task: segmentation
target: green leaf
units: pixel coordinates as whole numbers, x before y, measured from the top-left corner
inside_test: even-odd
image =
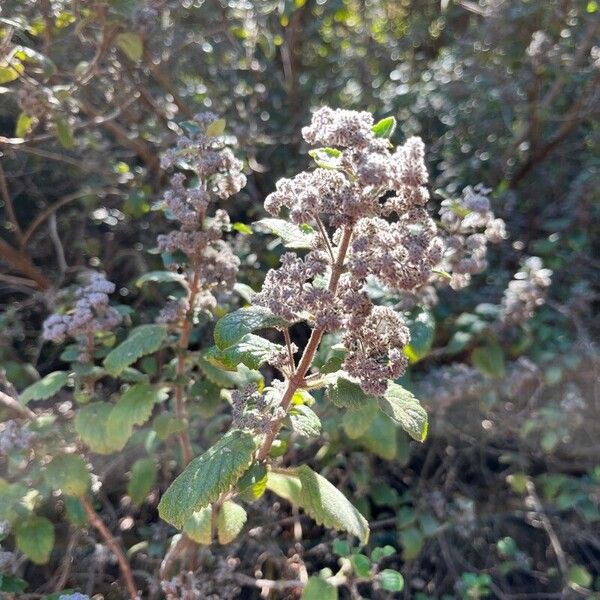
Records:
[[[8,83],[15,80],[19,78],[24,71],[24,67],[22,63],[18,60],[13,59],[10,65],[5,63],[0,65],[0,84]]]
[[[221,351],[216,346],[208,349],[204,354],[205,358],[211,362],[228,370],[236,371],[239,364],[242,363],[251,369],[258,369],[277,351],[283,347],[259,336],[252,334],[247,334],[237,343]]]
[[[386,460],[392,460],[396,458],[397,452],[397,445],[396,428],[391,420],[379,411],[372,420],[367,431],[358,441],[362,445],[369,451]]]
[[[341,408],[346,408],[357,409],[362,407],[369,403],[372,397],[365,393],[359,385],[342,377],[338,377],[334,384],[328,386],[327,393],[330,400],[337,406]]]
[[[366,433],[378,412],[378,406],[375,398],[370,396],[365,396],[366,401],[360,406],[356,408],[349,408],[344,414],[342,420],[342,425],[347,436],[352,439],[357,439]]]
[[[144,501],[156,482],[157,476],[157,470],[155,462],[152,458],[143,458],[136,461],[133,466],[131,472],[131,477],[127,485],[127,493],[131,498],[133,505],[140,505]]]
[[[311,228],[307,231],[297,225],[283,219],[271,218],[264,218],[252,224],[260,231],[263,230],[280,238],[286,248],[295,249],[308,249],[312,248],[315,235]]]
[[[484,374],[494,378],[502,378],[505,374],[505,363],[503,351],[499,344],[495,342],[490,342],[485,345],[475,348],[471,354],[471,358],[472,364]]]
[[[35,515],[32,515],[23,520],[17,522],[15,529],[16,545],[32,562],[39,565],[47,563],[54,545],[54,529],[52,524],[47,518]]]
[[[89,488],[91,483],[91,479],[85,461],[80,455],[72,454],[62,454],[55,457],[48,465],[46,469],[46,477],[50,486],[54,489],[61,490],[64,494],[79,497],[84,496]]]
[[[15,130],[15,136],[19,138],[25,138],[32,129],[33,127],[33,118],[25,113],[20,113],[16,123]]]
[[[68,380],[68,373],[63,371],[56,371],[47,375],[40,380],[27,387],[20,395],[20,400],[21,404],[25,404],[32,400],[45,400],[55,395],[61,388],[65,386]]]
[[[245,336],[253,331],[268,328],[281,328],[287,326],[287,322],[272,313],[269,309],[258,306],[250,306],[252,307],[242,308],[228,314],[221,318],[217,323],[215,327],[214,334],[215,343],[220,350],[224,350],[238,343]]]
[[[152,424],[153,429],[156,433],[159,439],[163,441],[167,439],[171,436],[182,431],[186,428],[186,423],[173,415],[165,414],[160,414],[155,417]]]
[[[385,558],[396,554],[396,549],[390,545],[386,545],[382,547],[375,547],[371,554],[371,561],[378,562]]]
[[[427,413],[413,394],[400,385],[390,381],[384,397],[378,399],[381,410],[389,417],[398,424],[414,439],[421,442],[425,440],[428,430],[428,420]]]
[[[136,280],[135,284],[138,288],[149,282],[160,283],[178,283],[185,286],[185,277],[181,274],[170,271],[151,271],[143,275]]]
[[[254,233],[253,232],[252,228],[248,225],[244,223],[240,222],[236,222],[232,224],[232,229],[235,231],[244,235],[251,235]]]
[[[67,149],[71,149],[75,146],[75,141],[72,127],[65,119],[58,117],[54,120],[58,139],[61,146]]]
[[[194,511],[187,519],[183,528],[184,533],[193,540],[199,544],[208,545],[212,543],[212,507],[205,507],[198,511]]]
[[[268,478],[265,466],[259,463],[254,463],[239,480],[238,485],[242,499],[251,502],[261,497],[267,488],[267,482]]]
[[[378,575],[381,586],[384,590],[392,592],[399,592],[403,590],[404,586],[404,579],[402,575],[397,571],[392,569],[384,569]]]
[[[239,505],[230,501],[226,501],[220,508],[217,517],[217,535],[220,544],[224,545],[229,543],[235,539],[241,531],[247,519],[247,515],[245,509]]]
[[[589,588],[591,585],[593,580],[592,576],[585,566],[579,565],[574,565],[570,567],[568,574],[569,576],[569,582],[577,585],[584,588]]]
[[[217,366],[208,360],[205,353],[198,356],[197,361],[198,366],[205,376],[208,381],[221,388],[228,388],[241,387],[253,382],[257,382],[262,380],[262,375],[257,371],[249,369],[242,364],[238,366],[237,371],[229,371]]]
[[[341,168],[341,162],[342,152],[334,148],[327,147],[323,148],[311,149],[308,153],[319,167],[327,169],[336,169]]]
[[[361,578],[367,578],[370,576],[371,568],[371,562],[369,558],[363,554],[352,554],[349,558],[352,565],[354,571],[357,576]]]
[[[76,414],[74,422],[76,431],[84,443],[88,445],[91,451],[100,454],[110,454],[118,450],[122,449],[127,440],[117,436],[111,433],[107,426],[109,417],[113,409],[113,404],[106,402],[94,402],[79,408]]]
[[[207,506],[218,499],[221,493],[229,490],[250,465],[257,445],[252,434],[239,430],[231,430],[202,455],[193,460],[175,480],[163,495],[158,508],[162,519],[178,528],[182,528],[191,513]]]
[[[226,124],[225,119],[217,119],[208,126],[206,130],[206,134],[210,136],[216,137],[221,136],[224,132]]]
[[[130,437],[133,431],[133,426],[144,424],[151,416],[154,404],[166,398],[165,392],[148,383],[138,383],[127,389],[113,408],[108,418],[106,426],[112,438],[120,440],[122,444],[121,449]]]
[[[148,324],[139,326],[132,330],[128,338],[108,354],[104,360],[104,365],[108,372],[115,376],[119,375],[125,368],[130,366],[143,356],[150,354],[158,350],[161,346],[166,336],[167,332],[164,325]]]
[[[288,473],[274,472],[269,472],[267,479],[267,488],[274,493],[291,503],[296,505],[300,505],[302,487],[299,478],[292,472]]]
[[[409,319],[410,340],[410,344],[404,348],[404,353],[411,362],[415,363],[427,356],[433,343],[435,331],[435,320],[431,312],[426,309],[421,309]]]
[[[402,555],[404,560],[411,560],[418,557],[424,545],[424,537],[420,530],[414,527],[400,531],[399,536],[399,541],[402,547]]]
[[[302,600],[338,600],[338,591],[336,587],[317,575],[309,578],[301,596]]]
[[[339,490],[325,478],[311,470],[308,466],[303,465],[294,470],[301,484],[300,505],[317,523],[333,529],[344,531],[356,536],[363,543],[367,543],[369,535],[369,529],[367,521]]]
[[[143,41],[140,35],[134,32],[126,32],[116,35],[116,41],[117,45],[132,62],[139,62],[143,55]]]
[[[392,116],[381,119],[371,129],[371,130],[376,138],[385,138],[389,139],[393,134],[396,128],[396,119]]]
[[[23,580],[16,576],[6,573],[0,575],[0,592],[13,593],[20,593],[24,591],[28,586],[27,582]]]
[[[289,418],[291,429],[300,435],[306,437],[318,437],[321,432],[321,421],[314,411],[308,406],[304,404],[299,404],[292,407],[289,412]]]
[[[71,496],[65,496],[64,501],[66,516],[71,523],[77,527],[81,527],[87,523],[88,518],[82,503],[79,498]]]

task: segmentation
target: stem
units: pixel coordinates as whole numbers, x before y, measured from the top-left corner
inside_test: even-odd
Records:
[[[189,464],[193,457],[193,452],[189,436],[187,411],[185,405],[185,387],[182,381],[186,371],[185,354],[188,348],[192,325],[192,319],[195,301],[199,290],[199,273],[195,269],[192,279],[189,290],[188,298],[189,306],[181,331],[177,347],[178,352],[176,370],[175,399],[175,410],[177,418],[183,421],[186,426],[179,434],[179,438],[183,460],[185,465]]]
[[[85,510],[91,525],[95,528],[114,554],[118,562],[121,573],[131,600],[138,600],[138,593],[129,562],[116,539],[108,529],[101,518],[95,510],[87,497],[81,497],[80,499]]]
[[[312,363],[324,332],[324,328],[319,327],[312,330],[310,337],[297,368],[292,377],[288,380],[288,384],[281,400],[280,404],[286,414],[295,392],[304,384],[304,378]],[[333,266],[331,277],[328,288],[333,294],[336,290],[343,268],[344,262],[349,246],[352,234],[352,227],[344,227],[338,250],[337,258]],[[283,418],[273,422],[260,449],[257,457],[260,462],[266,460],[271,447],[278,434],[283,422]]]
[[[295,371],[295,363],[293,354],[292,349],[292,344],[290,336],[289,329],[285,328],[283,331],[283,333],[286,345],[291,375],[294,375]]]

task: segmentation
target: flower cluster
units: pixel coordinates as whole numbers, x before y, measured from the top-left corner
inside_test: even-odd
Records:
[[[522,324],[532,317],[536,308],[545,303],[545,293],[551,282],[552,271],[543,267],[542,259],[534,256],[525,260],[521,270],[517,272],[505,291],[502,303],[501,318],[504,323],[509,325]]]
[[[342,331],[348,353],[343,367],[368,393],[383,394],[388,380],[400,376],[407,365],[402,350],[409,340],[409,334],[402,316],[391,309],[375,306],[365,291],[367,280],[374,277],[385,287],[411,291],[427,282],[442,256],[442,248],[435,225],[424,207],[429,197],[426,187],[428,176],[424,160],[424,144],[419,138],[411,138],[394,151],[386,137],[377,137],[372,115],[368,113],[325,108],[314,113],[310,126],[302,129],[306,142],[334,147],[315,151],[315,159],[331,168],[318,168],[278,182],[276,190],[265,201],[266,210],[276,216],[285,208],[292,223],[311,225],[317,232],[313,249],[302,258],[293,253],[283,254],[280,269],[269,271],[260,293],[253,300],[290,322],[305,319],[320,331]]]
[[[440,210],[440,221],[445,234],[443,238],[444,248],[441,269],[451,274],[450,286],[454,289],[462,289],[469,284],[472,276],[482,272],[486,267],[487,243],[500,243],[506,236],[504,221],[495,217],[491,209],[489,197],[490,189],[478,185],[474,187],[469,186],[463,190],[462,197],[458,199],[447,199],[443,201]]]
[[[109,295],[115,291],[115,284],[107,280],[103,274],[92,271],[89,275],[89,284],[76,291],[76,301],[73,311],[67,314],[54,314],[47,318],[43,325],[43,338],[59,343],[70,337],[78,339],[93,337],[97,333],[108,332],[118,326],[122,319],[120,313],[114,308],[109,305]],[[83,343],[81,361],[91,360]]]
[[[20,450],[29,447],[33,433],[25,426],[21,426],[16,420],[9,420],[3,423],[4,427],[0,432],[0,453],[5,453],[11,450],[16,449]]]
[[[210,135],[210,126],[217,118],[209,113],[201,113],[195,117],[196,131],[194,135],[181,137],[176,148],[167,152],[162,162],[164,168],[176,165],[193,170],[198,175],[199,183],[194,187],[187,186],[185,174],[177,173],[171,178],[170,187],[164,195],[164,204],[168,215],[180,222],[179,229],[157,237],[159,251],[179,255],[184,254],[184,259],[179,258],[169,266],[173,269],[189,269],[195,274],[196,280],[194,284],[199,291],[195,296],[195,307],[188,307],[185,301],[173,301],[166,306],[159,317],[160,322],[177,322],[188,309],[212,309],[216,303],[213,293],[230,289],[234,284],[240,262],[222,236],[230,227],[229,217],[224,210],[217,209],[212,217],[207,216],[209,205],[217,197],[224,199],[237,192],[245,185],[246,179],[241,172],[242,164],[218,136]]]
[[[234,428],[253,430],[259,432],[267,432],[273,422],[285,417],[285,411],[278,404],[278,400],[283,392],[282,387],[282,382],[276,380],[272,383],[272,387],[266,388],[263,392],[259,392],[256,384],[249,384],[241,390],[233,390],[231,395],[233,424]]]

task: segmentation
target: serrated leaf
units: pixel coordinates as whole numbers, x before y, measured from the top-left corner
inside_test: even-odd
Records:
[[[396,458],[397,450],[397,444],[396,429],[394,423],[387,416],[379,411],[372,420],[367,431],[358,440],[367,450],[386,460],[392,460]]]
[[[224,545],[229,543],[235,539],[241,531],[247,519],[247,515],[245,509],[239,505],[231,501],[227,501],[220,507],[217,519],[217,535],[220,544]]]
[[[339,490],[325,478],[311,470],[308,466],[303,465],[294,470],[301,484],[300,505],[317,523],[333,529],[344,531],[356,536],[362,543],[366,544],[369,536],[369,529],[367,521]]]
[[[267,478],[267,489],[291,503],[299,506],[301,499],[301,491],[302,487],[299,478],[292,472],[288,473],[274,472],[269,472]]]
[[[75,141],[72,127],[65,119],[58,117],[53,120],[56,128],[57,136],[58,140],[62,147],[66,149],[71,149],[75,146]]]
[[[226,123],[225,119],[217,119],[208,126],[206,130],[207,135],[215,137],[221,136],[225,129]]]
[[[239,480],[238,485],[242,499],[251,502],[261,497],[267,488],[267,481],[268,477],[266,467],[259,463],[254,463]]]
[[[475,348],[471,354],[471,361],[474,366],[484,374],[493,378],[502,378],[506,373],[504,355],[501,346],[493,341],[485,345]]]
[[[358,577],[363,578],[367,578],[370,576],[371,566],[371,562],[369,558],[363,554],[352,554],[349,558],[353,568],[354,572]]]
[[[232,346],[237,343],[248,334],[254,331],[267,328],[282,328],[289,324],[268,309],[260,306],[250,306],[252,307],[242,308],[227,314],[218,321],[215,327],[214,334],[215,343],[220,350],[224,350]]]
[[[204,353],[204,357],[211,362],[228,370],[237,371],[237,366],[241,363],[254,370],[259,369],[276,352],[283,347],[259,336],[252,334],[247,334],[236,344],[224,350],[220,350],[215,346],[209,349]]]
[[[392,569],[384,569],[379,573],[378,577],[382,588],[387,591],[394,592],[399,592],[403,590],[404,586],[404,579],[402,575],[397,571]]]
[[[410,334],[410,344],[404,348],[404,352],[407,357],[413,363],[417,362],[428,355],[434,340],[436,322],[430,310],[422,309],[412,315],[408,322]]]
[[[74,454],[61,454],[52,459],[46,469],[46,477],[50,486],[54,489],[61,490],[64,494],[79,497],[84,496],[89,488],[91,483],[91,479],[85,461],[81,456]]]
[[[194,511],[187,519],[183,528],[184,533],[198,544],[209,545],[212,543],[212,507],[204,507],[198,511]]]
[[[341,162],[342,152],[334,148],[327,147],[323,148],[311,149],[308,153],[318,166],[325,169],[338,169],[342,167]]]
[[[428,430],[428,418],[427,413],[418,400],[413,394],[400,385],[393,382],[389,382],[384,398],[378,398],[380,409],[389,417],[398,424],[414,439],[421,442],[425,440]]]
[[[25,113],[20,113],[15,126],[15,136],[19,138],[25,138],[32,129],[33,127],[33,118]]]
[[[113,404],[106,402],[94,402],[78,409],[74,421],[75,429],[82,441],[88,445],[91,451],[100,454],[110,454],[118,450],[122,449],[127,440],[116,436],[110,432],[107,426],[109,417],[113,408]]]
[[[124,32],[116,35],[116,44],[132,62],[139,62],[143,55],[143,41],[140,35],[134,32]]]
[[[125,368],[130,366],[143,356],[157,351],[161,346],[166,336],[166,327],[162,325],[150,324],[139,326],[132,330],[127,339],[109,353],[104,360],[103,363],[108,372],[115,376],[119,375]]]
[[[302,600],[338,600],[338,589],[321,577],[314,576],[309,578],[301,596]]]
[[[292,249],[309,249],[313,247],[315,237],[315,233],[311,229],[307,231],[297,225],[283,219],[271,218],[264,218],[252,224],[260,231],[261,229],[278,237],[282,240],[285,247]]]
[[[25,404],[33,400],[45,400],[55,395],[61,388],[65,386],[68,380],[68,373],[63,371],[56,371],[47,375],[40,380],[27,387],[20,395],[20,400],[21,404]]]
[[[40,565],[47,563],[54,545],[54,528],[51,522],[47,518],[35,515],[32,515],[18,522],[15,527],[16,546],[34,563]]]
[[[321,432],[321,421],[315,412],[308,406],[304,404],[297,404],[290,409],[289,413],[289,418],[291,429],[298,434],[305,437],[318,437]]]
[[[251,370],[241,364],[238,366],[237,371],[229,371],[217,366],[206,358],[205,353],[198,356],[197,362],[198,366],[208,380],[214,384],[221,388],[227,388],[242,387],[247,384],[260,381],[262,377],[258,371]]]
[[[256,442],[252,434],[239,430],[230,430],[213,446],[203,454],[192,461],[170,486],[162,497],[158,509],[162,519],[178,528],[182,528],[185,522],[192,512],[197,511],[217,500],[221,494],[231,488],[251,463],[256,447]]]
[[[346,434],[349,438],[354,439],[359,438],[366,433],[378,412],[378,406],[374,397],[366,396],[365,402],[360,406],[356,408],[349,408],[344,414],[342,421],[342,425]]]
[[[135,284],[138,288],[149,282],[158,283],[176,283],[184,285],[185,283],[185,278],[182,274],[170,271],[151,271],[143,275],[136,280]]]
[[[165,392],[148,383],[139,383],[132,386],[125,391],[120,398],[109,414],[106,426],[108,431],[115,440],[121,440],[123,447],[132,434],[134,425],[143,425],[151,416],[154,404],[166,398]]]
[[[127,485],[127,493],[131,498],[133,505],[139,505],[144,501],[156,482],[157,474],[156,464],[152,458],[143,458],[136,461],[132,467],[130,480]]]
[[[389,116],[378,121],[371,129],[371,130],[376,138],[385,138],[389,139],[393,134],[396,128],[396,120],[393,116]]]
[[[174,434],[183,431],[186,427],[186,423],[173,415],[165,414],[160,414],[153,419],[152,427],[160,440],[164,441]]]
[[[333,401],[335,405],[341,408],[346,408],[357,409],[369,403],[369,399],[372,397],[365,393],[359,385],[343,377],[337,377],[334,383],[328,386],[327,391],[329,399]]]

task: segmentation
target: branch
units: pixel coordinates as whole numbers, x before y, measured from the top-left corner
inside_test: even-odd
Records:
[[[16,399],[1,391],[0,392],[0,406],[5,408],[19,416],[19,417],[31,420],[35,418],[35,413],[25,406],[19,403]]]
[[[14,248],[0,237],[0,257],[10,264],[16,270],[30,279],[34,281],[38,289],[45,291],[51,287],[51,282],[32,262],[28,256],[24,252]]]
[[[14,232],[21,247],[23,246],[23,234],[15,213],[11,195],[10,194],[7,183],[4,170],[0,164],[0,193],[4,202],[7,215],[14,228]]]

